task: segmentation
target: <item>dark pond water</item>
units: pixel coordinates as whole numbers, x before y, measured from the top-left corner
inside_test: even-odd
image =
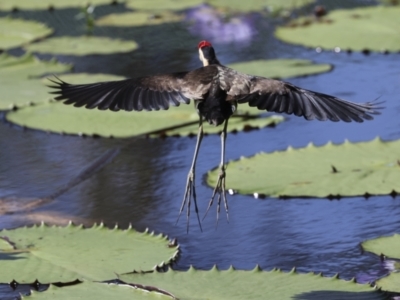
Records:
[[[150,229],[178,238],[183,253],[174,268],[184,270],[191,265],[201,269],[209,269],[215,264],[224,269],[232,265],[240,269],[253,269],[257,263],[266,270],[276,267],[287,271],[296,266],[300,272],[317,271],[330,276],[338,272],[345,280],[355,277],[362,282],[371,281],[386,273],[377,256],[362,252],[360,246],[361,241],[383,235],[390,235],[400,230],[400,197],[381,196],[369,198],[358,197],[331,201],[324,199],[260,200],[240,195],[229,196],[230,208],[230,223],[226,222],[223,214],[216,229],[215,206],[203,222],[203,233],[198,229],[196,217],[192,213],[190,232],[186,233],[186,221],[184,217],[175,225],[195,144],[194,138],[141,139],[135,140],[98,139],[63,136],[19,128],[2,122],[0,128],[0,198],[13,194],[22,197],[44,197],[65,183],[107,150],[119,147],[121,151],[114,161],[88,180],[32,213],[0,216],[0,228],[10,228],[46,220],[75,220],[87,223],[102,221],[111,226],[117,223],[124,229],[130,223],[138,230]],[[247,40],[219,43],[214,34],[199,35],[186,29],[185,25],[179,24],[130,29],[108,28],[95,28],[96,35],[111,35],[138,41],[141,47],[138,51],[120,55],[92,56],[80,58],[69,56],[58,57],[61,61],[74,62],[76,71],[112,73],[134,77],[140,75],[199,67],[196,49],[197,41],[206,38],[213,39],[220,60],[224,63],[263,58],[306,58],[321,63],[330,63],[335,67],[331,72],[316,76],[290,79],[296,85],[360,102],[371,101],[378,97],[385,102],[385,109],[374,121],[359,124],[308,122],[301,118],[287,116],[286,121],[276,127],[228,135],[226,157],[230,160],[264,151],[268,152],[284,149],[288,146],[303,147],[311,141],[320,146],[330,141],[341,143],[346,139],[353,141],[367,141],[379,136],[385,140],[394,140],[400,138],[400,54],[386,55],[375,53],[369,55],[326,52],[317,53],[313,50],[281,43],[272,36],[274,23],[255,15],[250,18],[254,34]],[[218,165],[220,157],[220,141],[218,135],[209,135],[204,138],[197,166],[197,193],[201,212],[205,211],[212,189],[205,184],[204,173]],[[20,12],[19,17],[44,20],[56,29],[56,35],[80,35],[84,30],[82,22],[74,27],[67,26],[77,14],[77,10],[61,10],[51,14],[47,12]],[[112,8],[96,7],[96,16],[124,9],[118,6]],[[0,291],[0,298],[10,296],[9,288],[3,286]],[[342,1],[348,6],[363,5],[370,2]],[[339,1],[326,1],[327,5],[341,5]]]

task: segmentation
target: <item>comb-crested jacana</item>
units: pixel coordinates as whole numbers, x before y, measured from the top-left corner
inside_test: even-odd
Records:
[[[192,98],[199,115],[199,127],[194,155],[188,176],[184,195],[179,214],[187,207],[187,229],[189,225],[190,205],[193,198],[199,224],[201,228],[197,204],[195,188],[195,170],[198,153],[203,136],[203,119],[216,126],[224,123],[221,135],[222,146],[220,168],[218,179],[207,208],[207,214],[217,194],[217,222],[222,199],[229,220],[225,186],[225,144],[228,121],[238,104],[246,103],[261,110],[280,113],[292,114],[303,117],[308,120],[316,119],[322,121],[329,120],[333,121],[360,122],[373,119],[371,115],[379,114],[377,103],[365,103],[359,104],[340,99],[333,96],[304,89],[282,81],[240,73],[228,67],[221,65],[210,42],[206,41],[201,41],[198,46],[200,59],[203,63],[203,67],[191,71],[140,77],[125,80],[73,85],[58,79],[50,80],[57,85],[51,86],[57,90],[51,93],[58,95],[55,100],[65,100],[64,104],[72,104],[77,107],[94,108],[116,111],[120,110],[133,111],[167,109],[171,106],[178,106],[182,103],[188,104]]]

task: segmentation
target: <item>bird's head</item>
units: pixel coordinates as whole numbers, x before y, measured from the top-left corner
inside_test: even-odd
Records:
[[[217,58],[213,47],[211,43],[205,40],[203,40],[198,44],[199,56],[199,57],[203,64],[203,66],[207,66],[213,64],[220,64]]]

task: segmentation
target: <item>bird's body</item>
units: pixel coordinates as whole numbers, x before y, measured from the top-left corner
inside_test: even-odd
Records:
[[[222,153],[219,178],[208,207],[212,204],[214,198],[218,193],[218,212],[221,197],[228,211],[225,193],[225,175],[224,156],[227,122],[236,109],[237,104],[248,103],[248,105],[272,112],[292,114],[303,117],[308,120],[318,119],[322,121],[329,120],[333,121],[360,122],[373,119],[372,115],[378,114],[376,104],[368,103],[359,104],[340,99],[332,96],[303,89],[286,82],[241,73],[220,64],[210,43],[202,40],[199,44],[199,55],[204,67],[187,72],[163,74],[116,81],[77,85],[71,85],[60,80],[52,80],[56,85],[51,87],[57,89],[53,93],[58,95],[55,100],[65,100],[64,104],[72,104],[77,107],[96,108],[103,110],[107,109],[115,111],[121,110],[132,111],[167,109],[171,106],[178,106],[182,104],[189,104],[193,99],[200,118],[198,139],[192,165],[188,177],[185,194],[181,209],[186,205],[189,219],[191,199],[192,195],[198,213],[194,182],[195,166],[199,147],[203,136],[202,125],[203,119],[216,126],[224,124],[221,137],[222,143]]]

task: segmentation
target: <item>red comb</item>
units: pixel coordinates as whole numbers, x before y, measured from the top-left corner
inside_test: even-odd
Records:
[[[205,40],[201,41],[198,45],[199,50],[200,49],[204,47],[212,47],[211,43]]]

